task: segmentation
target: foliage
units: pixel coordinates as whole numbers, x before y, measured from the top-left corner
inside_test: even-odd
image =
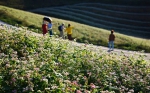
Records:
[[[78,46],[73,43],[69,41],[46,36],[38,35],[35,33],[24,30],[16,31],[8,29],[0,30],[0,46],[1,44],[0,51],[0,92],[3,93],[75,93],[82,93],[80,92],[89,93],[104,93],[108,92],[113,93],[128,93],[126,92],[135,93],[148,93],[150,90],[150,66],[146,63],[149,61],[144,60],[142,55],[136,56],[139,58],[134,58],[136,54],[133,56],[125,56],[124,54],[118,55],[113,53],[107,54],[103,52],[103,50],[96,49],[96,50],[85,45]]]

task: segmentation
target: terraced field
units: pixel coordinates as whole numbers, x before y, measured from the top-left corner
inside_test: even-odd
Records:
[[[112,5],[97,3],[83,3],[79,4],[67,6],[57,7],[42,8],[33,10],[30,11],[33,12],[43,14],[48,15],[46,16],[51,16],[60,18],[74,21],[86,24],[93,26],[110,30],[111,29],[113,29],[118,32],[129,35],[147,38],[150,38],[150,7],[148,6],[124,6]]]

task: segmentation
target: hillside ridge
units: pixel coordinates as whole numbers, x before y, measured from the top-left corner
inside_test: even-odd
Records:
[[[91,50],[92,51],[97,52],[97,50],[103,50],[103,53],[109,53],[107,54],[112,53],[117,53],[119,55],[123,53],[127,56],[139,57],[137,56],[142,55],[146,57],[143,59],[148,60],[150,60],[150,53],[145,53],[137,51],[132,51],[120,49],[116,49],[115,47],[114,51],[108,51],[108,47],[99,46],[91,44],[84,43],[80,43],[73,41],[68,41],[67,39],[56,38],[56,42],[58,40],[63,40],[61,41],[66,40],[69,42],[67,43],[71,43],[71,45],[76,46],[85,46],[85,48],[87,48]],[[8,26],[8,28],[18,29],[18,31],[23,28],[18,28],[14,26],[8,24],[4,22],[0,21],[0,29],[6,29],[4,28]],[[43,37],[43,35],[38,33],[36,33],[32,31],[27,30],[26,33],[26,34],[34,36]],[[13,32],[14,31],[10,29],[9,31]],[[49,38],[49,35],[46,35],[47,38]]]

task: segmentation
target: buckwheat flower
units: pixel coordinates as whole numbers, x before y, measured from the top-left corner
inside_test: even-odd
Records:
[[[82,75],[78,75],[78,77],[82,77]]]
[[[34,68],[34,70],[39,71],[39,68]]]
[[[77,81],[73,81],[72,83],[73,85],[77,85],[78,87],[78,85]]]
[[[71,81],[69,80],[64,80],[65,83],[71,83]]]
[[[33,92],[34,91],[32,87],[29,87],[29,90]]]
[[[46,82],[48,85],[48,79],[42,79],[42,81]]]
[[[64,77],[60,74],[62,73],[56,73],[56,76],[60,77]]]
[[[4,53],[0,53],[0,58],[4,56],[6,55]]]
[[[3,79],[3,76],[0,76],[0,79]]]
[[[101,82],[100,79],[97,79],[97,82],[100,83]]]
[[[17,93],[17,90],[12,90],[13,93]]]
[[[107,90],[105,91],[101,91],[101,93],[116,93],[114,92],[110,92]]]
[[[125,88],[126,92],[128,89],[129,88]]]
[[[92,82],[90,85],[91,89],[97,88],[96,87]]]
[[[10,70],[9,73],[9,75],[15,73],[17,71],[15,70]]]
[[[30,74],[29,73],[25,76],[28,80],[30,78]]]
[[[14,55],[14,58],[13,56],[11,60],[14,60],[15,61],[19,59]]]
[[[38,90],[37,93],[42,93],[42,91],[40,90]]]
[[[90,72],[87,73],[90,77],[92,73]]]
[[[45,88],[45,90],[50,90],[50,88]]]
[[[7,47],[9,47],[9,44],[6,44],[8,45],[4,45]]]
[[[22,61],[22,62],[25,66],[27,63],[27,61]]]
[[[24,92],[28,91],[28,87],[24,88],[23,87],[23,92]]]
[[[53,89],[57,89],[59,87],[57,86],[52,86],[51,88]]]
[[[13,54],[17,54],[17,51],[14,51]]]
[[[22,60],[26,60],[26,58],[24,57],[19,58]]]
[[[84,93],[92,93],[90,91],[86,90],[85,89]]]
[[[11,76],[17,77],[17,73],[15,73]]]
[[[17,80],[14,78],[11,79],[13,83],[14,82]]]
[[[134,90],[132,89],[130,89],[129,92],[134,93]]]
[[[125,74],[121,74],[122,77],[125,77]]]
[[[41,65],[44,65],[44,62],[41,62]]]
[[[85,42],[84,47],[87,47],[88,44],[87,45]]]
[[[140,79],[140,82],[143,82],[143,79]]]
[[[150,86],[147,86],[146,89],[150,90]]]
[[[76,93],[83,93],[79,90],[76,90]]]
[[[75,78],[77,78],[77,76],[72,76]]]
[[[64,72],[64,75],[68,76],[70,74],[68,72]]]
[[[82,78],[85,80],[87,80],[87,77],[85,76]]]
[[[10,66],[10,64],[6,64],[6,68],[9,68]]]
[[[19,77],[20,81],[21,80],[25,79],[23,77]]]
[[[110,72],[110,75],[115,75],[117,73],[113,72]]]

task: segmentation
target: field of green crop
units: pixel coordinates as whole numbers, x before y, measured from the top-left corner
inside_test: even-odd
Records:
[[[53,37],[51,38],[48,36],[43,37],[42,35],[31,32],[26,31],[26,29],[15,30],[14,28],[8,29],[7,27],[3,27],[3,29],[0,29],[0,46],[1,44],[0,51],[0,92],[3,93],[148,93],[150,90],[150,65],[146,63],[150,61],[143,60],[143,56],[139,55],[139,57],[135,58],[132,56],[125,56],[125,54],[118,55],[114,53],[106,54],[101,50],[93,51],[84,45],[76,46],[71,42],[67,40],[60,39]]]

